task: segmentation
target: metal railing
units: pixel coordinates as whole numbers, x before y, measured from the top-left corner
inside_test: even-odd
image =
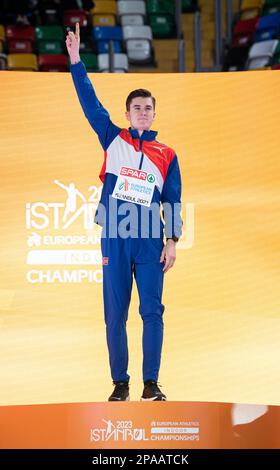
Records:
[[[180,0],[176,0],[175,11],[176,36],[178,40],[178,73],[182,73],[186,72],[185,49],[186,45],[185,40],[182,33],[182,1]]]
[[[183,73],[186,72],[186,68],[185,53],[185,41],[184,39],[180,39],[178,43],[178,71],[179,73]]]
[[[223,39],[222,24],[223,11],[222,6],[222,0],[215,0],[214,10],[215,16],[215,42],[214,61],[213,66],[209,67],[203,67],[201,63],[201,11],[196,11],[194,19],[194,30],[195,64],[195,72],[218,72],[222,70],[223,54],[224,47],[225,41],[229,44],[231,43],[232,33],[233,9],[232,0],[227,0],[226,4],[227,6],[227,10],[226,35]]]
[[[108,52],[109,66],[109,70],[107,70],[111,73],[114,72],[114,60],[115,62],[114,53],[114,44],[112,40],[110,40],[109,43]]]

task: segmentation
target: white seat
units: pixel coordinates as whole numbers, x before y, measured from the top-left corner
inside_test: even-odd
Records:
[[[128,25],[123,27],[123,36],[124,40],[133,39],[145,39],[151,41],[152,41],[152,32],[151,27],[146,25],[142,26],[132,26]]]
[[[126,42],[127,52],[128,57],[129,61],[134,62],[145,62],[151,60],[151,45],[149,41],[145,40],[143,40],[131,39]]]
[[[117,2],[118,12],[119,16],[131,14],[139,14],[145,16],[146,14],[146,8],[145,1],[127,0],[122,0]]]
[[[115,53],[114,56],[114,72],[119,72],[120,70],[126,72],[128,71],[128,58],[126,54],[120,53]],[[98,54],[97,58],[98,62],[98,67],[101,72],[108,72],[109,70],[109,54]]]
[[[152,31],[150,26],[123,26],[123,37],[126,44],[128,58],[130,62],[146,62],[152,60],[152,50],[151,46],[152,36]]]
[[[123,26],[130,25],[139,26],[144,25],[144,21],[143,16],[134,14],[132,15],[122,15],[120,19],[121,21],[121,25]]]
[[[248,61],[247,70],[252,70],[264,67],[268,65],[269,63],[269,56],[265,56],[267,57],[256,57],[258,58],[251,59]]]
[[[257,57],[266,56],[272,57],[277,46],[279,41],[277,40],[266,40],[268,41],[263,41],[255,43],[252,45],[249,51],[248,56],[249,60]]]
[[[274,53],[277,46],[279,42],[278,40],[269,40],[265,41],[258,42],[253,44],[250,49],[248,54],[248,58],[246,66],[246,70],[252,70],[257,68],[264,67],[269,64],[269,62]]]

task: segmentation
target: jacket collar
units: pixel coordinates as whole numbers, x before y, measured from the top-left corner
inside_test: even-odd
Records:
[[[130,127],[128,128],[129,132],[133,139],[140,139],[140,141],[144,141],[142,140],[148,141],[154,141],[158,133],[157,131],[149,130],[144,130],[140,138],[139,135],[139,134],[137,129],[133,129]]]

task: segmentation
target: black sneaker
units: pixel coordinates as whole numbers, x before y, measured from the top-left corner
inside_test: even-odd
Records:
[[[158,385],[157,381],[151,380],[149,380],[144,382],[144,388],[142,396],[140,400],[143,401],[165,401],[167,400],[166,396],[162,393]]]
[[[118,382],[113,382],[113,383],[115,386],[114,390],[110,397],[109,397],[108,401],[128,401],[130,400],[129,393],[129,386],[128,382],[120,381],[116,381]]]

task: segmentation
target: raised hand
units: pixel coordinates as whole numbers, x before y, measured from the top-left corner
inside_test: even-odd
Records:
[[[68,32],[66,39],[66,45],[68,53],[70,57],[70,60],[72,64],[76,63],[80,61],[79,53],[80,39],[80,33],[79,24],[77,21],[76,26],[75,34],[71,31]]]

